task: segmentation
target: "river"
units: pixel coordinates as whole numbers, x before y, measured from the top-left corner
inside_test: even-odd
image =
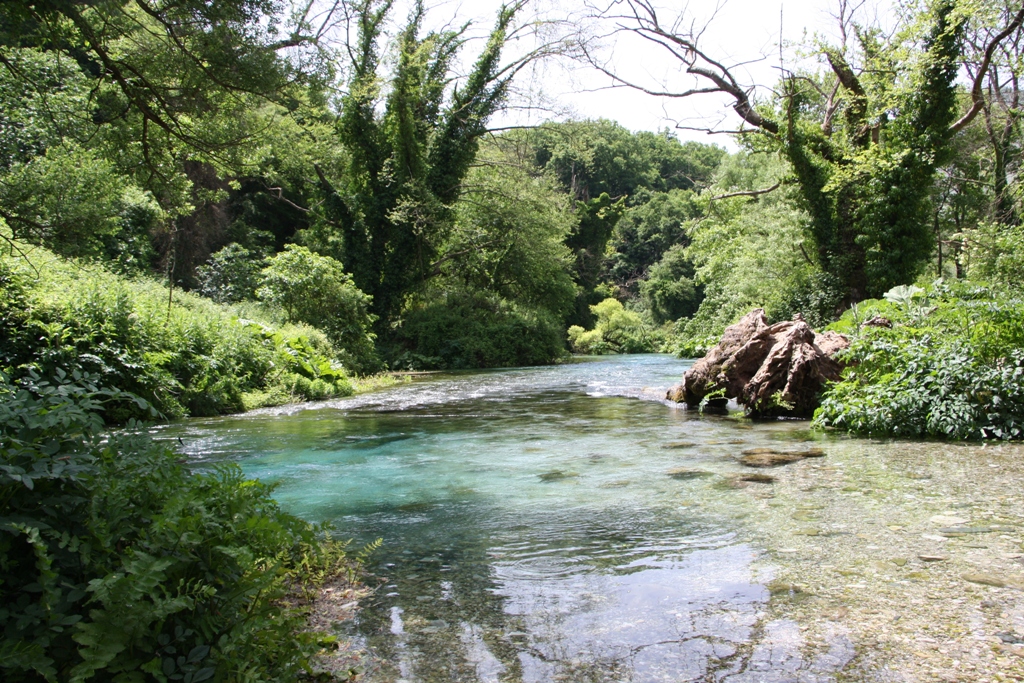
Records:
[[[738,413],[704,416],[661,400],[690,363],[667,356],[645,355],[584,359],[559,366],[426,376],[396,387],[346,399],[180,423],[159,430],[159,438],[180,439],[196,467],[236,461],[249,476],[277,483],[276,497],[286,510],[313,521],[329,520],[357,546],[379,537],[385,542],[368,563],[381,582],[342,634],[368,652],[362,681],[584,681],[603,682],[907,680],[1024,680],[1024,654],[1012,639],[1024,633],[1024,571],[1021,548],[1024,447],[854,439],[812,431],[800,421],[751,422]],[[737,459],[743,450],[760,447],[792,450],[823,449],[827,455],[764,471],[760,482]]]

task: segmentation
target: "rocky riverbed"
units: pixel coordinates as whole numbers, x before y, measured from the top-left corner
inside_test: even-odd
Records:
[[[755,519],[751,524],[752,540],[763,548],[771,600],[751,646],[771,654],[750,658],[749,671],[764,670],[751,681],[863,680],[868,681],[1024,681],[1024,499],[1024,447],[1017,445],[976,446],[926,443],[902,444],[898,460],[841,441],[830,448],[828,456],[772,469],[773,484],[746,483]]]

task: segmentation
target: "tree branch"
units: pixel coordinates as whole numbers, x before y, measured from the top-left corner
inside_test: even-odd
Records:
[[[739,191],[711,197],[709,201],[715,201],[738,197],[757,197],[771,192],[777,189],[783,184],[780,181],[769,187],[756,190],[746,191]]]
[[[984,105],[983,86],[983,81],[991,63],[995,51],[1001,42],[1019,28],[1024,20],[1024,5],[1006,28],[994,36],[985,50],[982,62],[975,76],[971,92],[972,104],[969,110],[957,121],[951,125],[949,131],[953,133],[959,132],[973,120]]]
[[[686,72],[713,85],[680,92],[661,92],[639,86],[624,79],[597,62],[584,50],[588,63],[618,82],[651,95],[681,98],[699,94],[722,92],[734,98],[733,109],[741,119],[758,129],[771,134],[779,133],[779,125],[758,112],[750,98],[752,90],[743,88],[726,65],[713,59],[699,49],[698,43],[701,33],[692,29],[687,33],[676,33],[675,28],[667,29],[661,25],[655,7],[645,0],[625,0],[631,14],[617,18],[631,22],[632,26],[620,25],[620,30],[629,32],[664,48],[685,66]]]

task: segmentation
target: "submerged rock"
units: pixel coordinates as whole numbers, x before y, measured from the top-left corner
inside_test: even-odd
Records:
[[[721,403],[728,399],[735,399],[744,406],[749,414],[762,417],[777,416],[809,417],[817,407],[822,390],[827,382],[839,380],[842,367],[832,356],[849,346],[849,339],[835,332],[816,334],[798,314],[794,320],[770,325],[762,309],[755,309],[725,331],[719,344],[685,373],[682,383],[669,390],[666,398],[696,409],[703,401],[713,400]]]
[[[771,467],[793,463],[808,458],[824,457],[825,453],[822,449],[810,449],[803,451],[781,451],[769,448],[754,448],[745,450],[739,459],[742,464],[751,467]]]
[[[753,484],[773,484],[777,481],[773,476],[757,473],[738,475],[737,474],[726,476],[719,485],[720,488],[733,489],[742,489],[750,487]]]
[[[1024,591],[1024,581],[987,573],[962,574],[962,578],[966,581],[978,584],[999,588],[1009,587]]]
[[[712,473],[706,471],[681,467],[668,470],[666,474],[670,477],[677,479],[692,479],[713,476]]]
[[[754,474],[740,475],[738,478],[739,481],[753,483],[770,484],[775,483],[775,478],[769,475],[756,473]]]
[[[549,482],[558,481],[566,479],[578,477],[580,475],[575,472],[570,472],[558,470],[546,472],[538,475],[539,479],[544,482]]]

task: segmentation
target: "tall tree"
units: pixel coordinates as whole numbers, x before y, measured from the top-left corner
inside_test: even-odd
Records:
[[[226,223],[223,198],[230,189],[229,180],[252,171],[270,129],[305,100],[316,98],[327,73],[323,61],[318,72],[310,59],[300,59],[302,47],[318,40],[318,31],[311,31],[311,9],[286,25],[280,16],[284,8],[278,0],[175,1],[135,0],[14,0],[0,5],[0,168],[11,172],[3,185],[5,220],[18,237],[45,242],[68,254],[94,253],[97,246],[73,244],[91,238],[75,216],[89,214],[103,220],[98,234],[110,235],[113,223],[123,223],[124,202],[106,200],[111,212],[93,202],[87,212],[70,206],[86,195],[70,191],[77,185],[95,188],[99,177],[111,185],[134,183],[153,194],[167,214],[158,241],[164,253],[169,276],[190,274],[193,263],[206,257]],[[36,179],[36,186],[67,190],[58,216],[42,201],[32,201],[32,187],[23,178]],[[131,236],[148,242],[150,224]],[[329,24],[336,11],[329,9],[318,17]]]
[[[405,298],[432,275],[439,245],[453,222],[453,208],[487,127],[488,118],[501,107],[513,76],[544,48],[510,62],[502,62],[502,52],[523,2],[501,7],[494,28],[468,76],[459,80],[454,73],[455,59],[467,40],[468,23],[457,29],[423,32],[425,6],[418,0],[405,27],[397,37],[395,69],[387,79],[381,74],[384,24],[394,6],[393,0],[362,0],[351,7],[355,38],[350,46],[350,79],[336,132],[349,153],[348,164],[339,180],[320,172],[326,198],[319,225],[306,234],[307,243],[342,259],[358,286],[373,297],[373,310],[383,331],[398,316]]]
[[[972,28],[968,35],[968,43],[971,54],[966,68],[973,78],[972,103],[974,107],[980,106],[982,123],[990,146],[991,162],[991,193],[992,197],[991,218],[1001,225],[1018,225],[1021,220],[1020,209],[1014,198],[1012,179],[1018,175],[1022,140],[1021,121],[1024,105],[1022,90],[1024,75],[1024,38],[1019,31],[1009,34],[1003,41],[996,41],[997,31],[990,26],[994,23],[990,17],[984,17],[990,20]],[[1012,25],[1014,6],[1011,4],[986,8],[996,14],[996,22],[1001,25]]]

